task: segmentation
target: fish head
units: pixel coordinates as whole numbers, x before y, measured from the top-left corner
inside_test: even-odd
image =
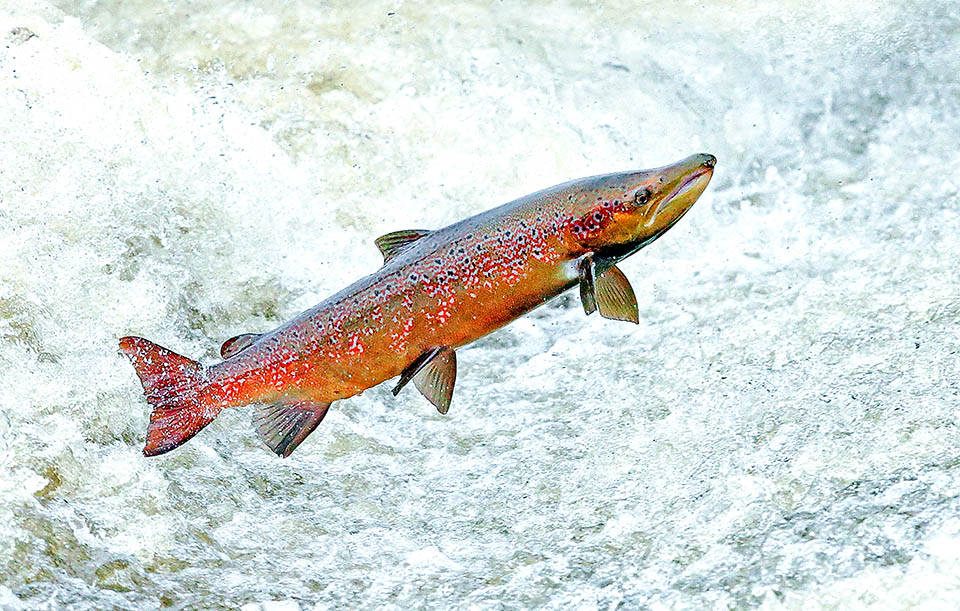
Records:
[[[698,154],[664,167],[639,171],[598,176],[570,224],[570,238],[581,248],[603,253],[632,252],[656,239],[677,222],[692,206],[704,191],[712,177],[716,159],[712,154]]]

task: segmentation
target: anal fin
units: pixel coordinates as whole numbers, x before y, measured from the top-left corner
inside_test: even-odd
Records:
[[[618,267],[614,266],[595,279],[594,292],[599,311],[602,316],[609,319],[618,320],[639,324],[638,307],[634,291],[627,278]]]
[[[455,351],[448,347],[436,347],[429,350],[416,359],[401,375],[400,380],[392,392],[395,396],[411,379],[424,397],[428,399],[438,410],[442,414],[446,414],[449,409],[455,384],[457,367]]]
[[[288,457],[320,423],[326,414],[331,403],[304,401],[283,401],[258,407],[254,416],[253,423],[260,437],[273,452],[284,458]]]

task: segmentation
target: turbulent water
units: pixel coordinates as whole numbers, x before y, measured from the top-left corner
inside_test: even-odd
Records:
[[[810,608],[960,604],[960,33],[956,3],[935,0],[815,2],[404,2],[0,1],[0,608],[238,607],[272,609],[355,607]],[[384,386],[339,403],[293,457],[281,461],[264,447],[250,426],[251,408],[230,409],[183,448],[153,460],[140,455],[149,412],[133,369],[117,350],[118,337],[135,333],[208,363],[228,336],[270,329],[380,265],[373,238],[395,229],[439,227],[545,186],[586,175],[661,165],[701,151],[719,157],[715,178],[700,202],[665,237],[621,265],[639,295],[640,326],[584,316],[576,295],[562,298],[460,352],[460,374],[452,408],[444,418],[411,388],[395,399]]]

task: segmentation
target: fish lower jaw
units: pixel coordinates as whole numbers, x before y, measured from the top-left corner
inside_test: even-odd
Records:
[[[649,227],[653,225],[662,211],[674,205],[680,205],[688,207],[693,205],[706,188],[712,176],[712,169],[704,168],[690,174],[665,197],[659,202],[654,211],[644,226]],[[686,199],[690,201],[681,201]]]

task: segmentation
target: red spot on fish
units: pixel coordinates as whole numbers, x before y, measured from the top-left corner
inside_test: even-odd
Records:
[[[355,334],[349,337],[348,346],[346,351],[346,355],[351,356],[357,356],[363,353],[365,349],[359,338],[359,335]]]

